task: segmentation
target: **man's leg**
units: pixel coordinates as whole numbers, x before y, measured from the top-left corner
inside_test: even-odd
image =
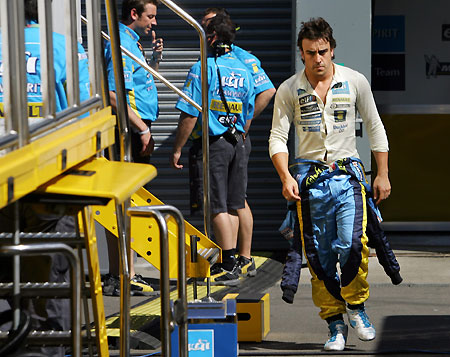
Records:
[[[237,212],[239,219],[238,242],[239,248],[239,255],[249,259],[251,258],[251,252],[253,229],[253,216],[250,208],[247,201],[245,201],[245,208],[237,210]]]
[[[103,293],[108,296],[116,296],[120,295],[120,280],[119,257],[119,249],[117,237],[107,230],[105,228],[105,233],[108,250],[109,271],[104,280]],[[138,274],[136,274],[134,267],[134,252],[132,249],[129,264],[131,281],[131,295],[148,295],[154,292],[154,289]]]

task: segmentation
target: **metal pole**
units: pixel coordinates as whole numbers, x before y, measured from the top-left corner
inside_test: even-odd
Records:
[[[90,87],[92,95],[98,96],[101,92],[101,88],[103,68],[103,59],[101,38],[100,34],[101,30],[100,26],[101,20],[100,0],[86,0],[86,9],[87,17],[91,20],[87,27],[89,62]]]
[[[38,0],[38,11],[40,31],[41,69],[41,87],[43,108],[42,109],[42,117],[48,119],[54,119],[56,112],[55,87],[55,80],[54,61],[52,19],[51,0]],[[42,75],[44,73],[47,75]]]
[[[121,275],[120,286],[120,356],[130,356],[130,274],[129,266],[130,252],[130,240],[128,234],[127,235],[128,230],[125,223],[124,210],[121,204],[116,201],[115,205],[116,209],[117,228],[118,232],[119,246],[119,255]]]
[[[187,298],[186,275],[185,238],[184,219],[180,211],[174,206],[149,206],[133,207],[128,209],[129,216],[136,216],[155,217],[159,226],[161,239],[160,248],[161,266],[160,273],[161,295],[161,319],[162,351],[163,356],[171,356],[170,352],[170,343],[171,321],[172,315],[170,309],[169,263],[168,250],[168,235],[166,222],[161,213],[167,213],[171,215],[175,218],[178,228],[178,298],[175,304],[177,312],[175,318],[179,328],[179,355],[183,357],[188,357],[187,334],[188,329],[187,322]]]
[[[112,59],[114,70],[114,74],[116,86],[118,125],[119,133],[120,161],[131,161],[131,146],[130,135],[128,135],[130,126],[127,109],[127,105],[123,72],[122,58],[120,50],[120,39],[118,26],[117,5],[115,0],[105,0],[107,16],[108,27],[111,38],[111,45]]]
[[[134,61],[159,80],[170,89],[185,100],[190,104],[196,108],[197,110],[202,111],[202,107],[200,106],[194,101],[174,85],[158,72],[151,67],[124,47],[120,45],[121,52],[129,57]],[[110,36],[102,31],[102,37],[108,41],[110,41]],[[86,24],[90,22],[83,16],[81,16],[81,20]]]
[[[177,5],[170,0],[162,0],[160,1],[176,13],[196,29],[200,37],[201,67],[202,91],[202,134],[203,156],[203,185],[204,199],[203,206],[205,235],[210,236],[210,203],[209,194],[210,190],[209,177],[209,127],[208,104],[208,89],[207,66],[207,44],[205,32],[199,23]]]
[[[13,328],[16,329],[18,328],[20,320],[20,272],[20,256],[16,254],[13,258],[13,321]],[[19,217],[20,213],[19,206],[21,201],[17,201],[13,203],[14,215],[14,232],[13,245],[20,245],[20,219]]]
[[[72,356],[81,357],[81,271],[79,259],[73,249],[66,244],[58,243],[51,243],[49,244],[39,244],[17,245],[4,245],[0,246],[0,255],[25,255],[48,254],[54,252],[59,252],[65,255],[71,266],[71,277],[72,299],[71,311],[72,325],[71,335],[72,339]]]
[[[68,106],[80,107],[80,102],[79,77],[77,32],[76,1],[70,0],[66,0],[65,5],[66,21],[66,61],[67,83],[67,92]]]
[[[0,12],[2,27],[3,76],[4,80],[3,101],[6,133],[13,131],[18,135],[18,146],[21,147],[29,143],[30,137],[29,132],[27,110],[27,102],[25,60],[24,30],[25,26],[24,15],[24,5],[23,1],[11,0],[2,0],[1,5]]]

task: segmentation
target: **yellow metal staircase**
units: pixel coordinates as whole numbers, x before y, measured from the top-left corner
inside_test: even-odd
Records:
[[[210,265],[217,261],[221,261],[221,249],[201,232],[185,220],[185,232],[186,254],[189,258],[191,255],[191,237],[195,236],[197,240],[197,262],[192,262],[190,258],[186,260],[186,273],[188,277],[205,278],[210,276]],[[159,230],[154,218],[138,217],[131,216],[131,248],[155,267],[160,270],[160,257],[159,253],[160,249]],[[170,268],[169,272],[170,278],[176,278],[177,274],[177,263],[178,259],[177,242],[178,235],[176,222],[173,217],[170,217],[167,222],[169,233],[169,260]],[[115,235],[118,235],[117,227],[115,217],[115,208],[111,201],[107,206],[97,206],[93,207],[95,220]],[[161,201],[145,189],[141,187],[138,191],[131,196],[131,207],[136,206],[151,206],[164,205]]]

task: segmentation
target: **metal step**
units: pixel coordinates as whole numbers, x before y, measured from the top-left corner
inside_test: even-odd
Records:
[[[52,283],[48,282],[40,283],[34,283],[29,282],[25,283],[20,283],[20,293],[21,297],[46,298],[70,298],[72,292],[70,283],[65,282],[63,283]],[[8,283],[0,283],[0,296],[11,296],[13,293],[13,283],[12,282]],[[90,290],[88,285],[83,288],[82,286],[82,295],[89,297],[90,295]]]
[[[28,335],[26,341],[27,345],[49,345],[53,346],[62,345],[71,345],[71,330],[66,331],[62,331],[50,330],[44,331],[32,330]],[[83,345],[87,345],[88,341],[85,330],[81,332],[83,333],[81,334]],[[6,339],[10,333],[5,331],[0,331],[0,341]],[[95,333],[91,331],[91,336],[95,339]]]

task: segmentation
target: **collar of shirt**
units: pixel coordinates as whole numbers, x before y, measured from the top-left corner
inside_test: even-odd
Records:
[[[133,30],[124,24],[120,22],[119,23],[119,31],[120,31],[127,34],[132,39],[136,42],[138,42],[139,38],[140,38],[138,34]]]
[[[300,77],[300,84],[299,88],[300,90],[304,90],[306,92],[310,92],[314,91],[306,76],[305,70],[303,70]],[[333,63],[334,71],[333,77],[331,82],[330,87],[331,88],[336,84],[343,81],[344,80],[341,76],[339,65],[337,65]]]

